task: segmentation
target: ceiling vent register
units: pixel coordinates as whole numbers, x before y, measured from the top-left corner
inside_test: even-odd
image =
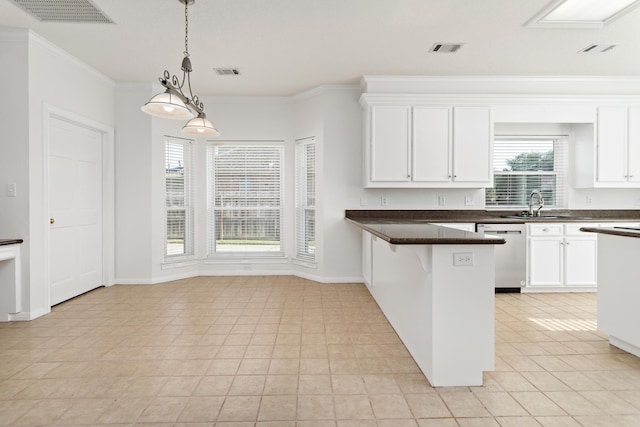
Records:
[[[217,74],[217,75],[224,76],[233,76],[240,75],[240,71],[238,69],[234,68],[214,68],[214,69]]]
[[[107,16],[90,0],[11,0],[25,11],[39,20],[45,22],[74,23],[113,23],[113,21]]]
[[[462,46],[462,44],[460,43],[436,43],[430,48],[429,52],[434,53],[454,53],[458,51]]]
[[[580,53],[590,54],[605,53],[609,51],[610,51],[616,47],[616,45],[614,44],[592,44],[577,52]]]

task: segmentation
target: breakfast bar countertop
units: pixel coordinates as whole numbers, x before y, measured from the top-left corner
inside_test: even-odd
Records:
[[[413,221],[409,222],[395,221],[391,222],[385,221],[361,219],[351,219],[347,218],[348,221],[368,232],[392,244],[400,245],[415,244],[505,244],[504,239],[479,233],[460,230],[452,228],[435,225],[424,222]]]
[[[587,232],[605,234],[613,235],[618,236],[636,238],[640,238],[640,228],[632,227],[625,227],[623,226],[617,227],[581,227],[579,231]]]
[[[15,244],[19,244],[23,243],[23,240],[21,239],[0,239],[0,246],[10,245]]]

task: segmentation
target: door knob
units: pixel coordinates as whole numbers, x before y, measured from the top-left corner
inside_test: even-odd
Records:
[[[54,218],[50,218],[50,224],[54,224],[55,223],[55,219]]]

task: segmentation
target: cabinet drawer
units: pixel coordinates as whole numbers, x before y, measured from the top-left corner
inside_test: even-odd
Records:
[[[587,236],[591,234],[580,231],[580,227],[595,227],[599,225],[592,223],[568,223],[564,225],[564,229],[565,235],[570,236]]]
[[[529,236],[563,236],[563,224],[559,223],[547,223],[545,224],[527,224],[527,231]]]

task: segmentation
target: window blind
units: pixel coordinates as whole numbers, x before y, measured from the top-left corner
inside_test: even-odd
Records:
[[[311,262],[315,262],[316,243],[315,234],[315,199],[316,195],[315,162],[315,139],[307,139],[296,142],[295,162],[296,166],[295,185],[296,189],[295,196],[296,213],[295,236],[295,258],[304,261]]]
[[[562,137],[499,137],[494,142],[494,187],[486,189],[486,206],[499,206],[528,207],[529,195],[534,190],[540,190],[544,199],[544,206],[560,208],[566,206],[566,138]]]
[[[283,171],[283,147],[279,145],[255,145],[226,144],[222,145],[209,145],[208,150],[208,254],[247,254],[282,255],[281,238]]]
[[[193,212],[192,157],[192,141],[173,137],[165,137],[165,144],[165,251],[165,257],[172,258],[194,254]]]

